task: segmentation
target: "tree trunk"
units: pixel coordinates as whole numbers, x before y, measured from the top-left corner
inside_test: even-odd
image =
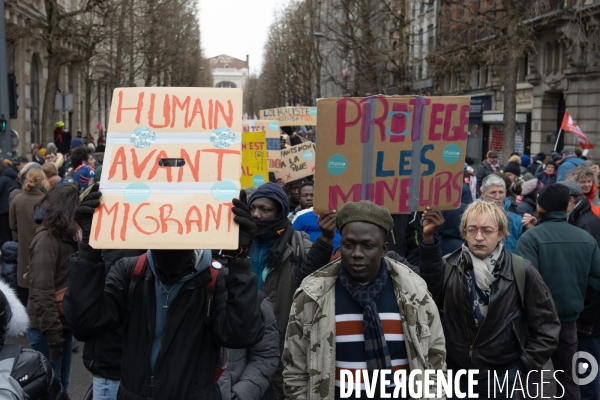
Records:
[[[518,64],[519,60],[515,57],[508,57],[505,74],[504,83],[504,123],[503,136],[502,159],[505,165],[508,161],[509,155],[514,151],[515,147],[516,117],[516,92],[517,86]]]
[[[123,54],[123,50],[125,38],[124,25],[125,17],[128,7],[127,0],[121,0],[119,10],[119,16],[117,24],[117,30],[115,70],[115,77],[113,83],[114,87],[122,87]]]
[[[56,92],[58,88],[58,83],[61,65],[60,56],[54,53],[51,44],[48,47],[48,77],[46,81],[42,113],[42,143],[54,142],[54,131],[55,125],[54,116]]]

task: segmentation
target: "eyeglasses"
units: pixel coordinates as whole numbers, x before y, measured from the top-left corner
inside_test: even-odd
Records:
[[[494,230],[487,228],[480,229],[474,228],[470,228],[466,230],[466,233],[468,237],[476,237],[478,232],[481,232],[484,237],[491,237],[494,233],[498,232],[498,230]]]

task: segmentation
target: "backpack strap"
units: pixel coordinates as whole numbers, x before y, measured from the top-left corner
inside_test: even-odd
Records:
[[[521,305],[524,306],[525,304],[525,283],[526,278],[525,273],[524,259],[520,256],[511,253],[512,258],[512,262],[513,272],[518,289],[521,300]]]
[[[127,304],[127,311],[131,312],[133,308],[133,297],[135,289],[145,269],[147,258],[147,253],[144,253],[140,256],[139,256],[134,269],[132,273],[130,282],[129,286]]]
[[[301,266],[304,260],[305,251],[304,242],[300,231],[295,231],[292,237],[291,244],[293,251],[293,257],[297,263],[297,269]]]
[[[18,344],[5,344],[0,351],[0,374],[6,374],[10,375],[14,367],[17,362],[22,349],[22,346]]]

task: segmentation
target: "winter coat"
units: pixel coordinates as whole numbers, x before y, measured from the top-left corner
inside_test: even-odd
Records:
[[[18,243],[13,241],[8,241],[3,244],[1,249],[2,265],[1,277],[10,287],[16,290],[17,284],[17,269],[18,247]]]
[[[41,225],[32,241],[29,251],[29,269],[28,273],[29,285],[29,300],[27,306],[27,311],[31,321],[31,327],[39,330],[46,339],[50,347],[54,344],[62,347],[61,341],[63,329],[69,329],[65,317],[59,315],[55,293],[69,285],[69,264],[71,256],[77,249],[76,243],[72,240],[62,240],[53,236],[47,227]]]
[[[29,288],[29,281],[22,276],[27,272],[27,268],[29,264],[29,248],[39,225],[35,223],[33,219],[35,206],[42,201],[45,195],[45,191],[37,186],[28,191],[23,191],[16,196],[14,200],[10,205],[9,220],[9,224],[15,238],[19,245],[18,258],[17,283],[19,287],[25,288]]]
[[[387,236],[386,240],[389,244],[388,251],[394,251],[398,254],[406,258],[410,263],[415,265],[419,262],[418,258],[419,252],[418,247],[419,243],[418,240],[422,235],[421,215],[415,211],[409,214],[392,214],[392,218],[394,223],[392,230]]]
[[[573,322],[577,320],[584,306],[584,297],[588,286],[595,290],[600,290],[600,250],[596,241],[589,233],[568,223],[566,212],[554,211],[546,214],[535,227],[526,231],[519,240],[515,253],[530,261],[541,274],[553,297],[558,313],[561,322]]]
[[[527,167],[521,166],[520,165],[520,170],[523,181],[528,181],[534,178],[534,177],[531,173]]]
[[[218,385],[213,381],[219,347],[242,348],[250,347],[262,339],[264,331],[264,324],[257,298],[257,278],[250,273],[251,269],[250,259],[229,260],[229,270],[233,270],[234,262],[236,273],[218,275],[212,302],[208,302],[206,285],[211,281],[211,273],[208,268],[186,281],[170,305],[154,373],[151,369],[151,351],[156,319],[156,291],[164,289],[155,287],[155,277],[150,266],[146,266],[144,274],[140,278],[129,304],[129,286],[138,257],[125,258],[118,261],[105,278],[105,264],[102,260],[100,250],[95,250],[85,243],[79,243],[79,251],[71,258],[70,283],[65,298],[65,314],[70,325],[77,331],[87,333],[104,333],[123,326],[123,344],[121,382],[117,398],[123,400],[158,399],[218,400],[221,396]]]
[[[116,380],[120,380],[123,332],[123,328],[118,328],[109,332],[96,334],[89,334],[83,333],[73,330],[76,339],[84,343],[83,353],[82,357],[84,366],[93,374],[107,379]],[[117,261],[126,257],[138,256],[146,252],[139,250],[106,250],[101,253],[104,260],[105,275],[107,275],[114,266]]]
[[[285,348],[282,357],[285,369],[283,373],[286,398],[290,400],[318,399],[329,399],[334,397],[335,389],[336,352],[335,289],[341,266],[341,260],[336,260],[305,279],[294,298],[286,335]],[[385,259],[393,285],[403,329],[410,370],[445,370],[446,349],[444,335],[437,308],[427,289],[426,283],[408,267],[387,257]],[[432,374],[433,387],[436,388],[436,375]]]
[[[525,273],[524,308],[513,273],[512,254],[504,247],[498,260],[499,268],[498,276],[491,284],[490,300],[487,315],[479,329],[475,325],[467,275],[473,266],[464,262],[461,248],[446,257],[445,262],[451,269],[441,298],[437,302],[441,311],[449,368],[454,369],[477,369],[484,370],[507,369],[518,364],[524,373],[533,369],[540,369],[551,356],[558,344],[560,324],[553,300],[541,276],[528,260],[524,261]]]
[[[536,213],[536,200],[529,196],[524,196],[520,203],[518,204],[517,209],[517,214],[518,214],[522,217],[526,213],[533,215]]]
[[[584,303],[584,309],[581,313],[577,323],[578,326],[582,331],[591,332],[593,336],[600,336],[600,292],[592,290],[588,286],[586,293]],[[584,230],[594,237],[600,247],[600,219],[593,213],[588,200],[584,197],[575,207],[567,217],[567,221],[572,225]]]
[[[265,332],[262,340],[250,348],[238,349],[228,349],[228,357],[227,368],[221,376],[218,382],[223,400],[258,400],[262,398],[269,387],[271,378],[275,373],[280,360],[279,339],[275,315],[270,300],[263,292],[259,291],[258,296],[265,326]]]
[[[584,160],[576,157],[575,155],[563,159],[557,171],[557,182],[565,181],[569,172],[584,162]]]
[[[478,169],[476,174],[477,182],[477,191],[476,189],[477,194],[481,193],[481,188],[483,179],[489,175],[494,173],[494,172],[498,171],[498,172],[504,169],[503,165],[499,164],[497,169],[495,171],[492,167],[488,162],[486,159]]]
[[[544,171],[540,172],[534,176],[544,185],[549,185],[555,183],[556,183],[557,177],[557,173],[549,174],[544,170]]]
[[[69,400],[68,395],[63,389],[59,380],[47,359],[39,352],[29,349],[22,349],[12,369],[11,377],[19,383],[29,400]],[[25,308],[21,303],[13,290],[4,282],[0,279],[0,289],[6,297],[7,303],[5,309],[1,311],[3,319],[9,316],[9,321],[0,321],[0,349],[5,345],[5,339],[23,336],[29,327],[29,320]]]
[[[7,168],[0,173],[0,214],[4,214],[9,212],[9,189],[13,186],[14,182],[17,177],[17,173],[11,168]]]
[[[504,238],[504,244],[509,252],[514,252],[517,245],[517,243],[523,232],[522,217],[519,215],[509,210],[511,206],[511,202],[508,198],[504,198],[504,209],[506,213],[508,219],[509,227],[508,225],[509,236]]]
[[[264,284],[263,291],[269,298],[272,304],[277,321],[277,326],[279,334],[279,349],[282,351],[294,293],[304,278],[323,266],[329,263],[334,246],[329,246],[320,238],[311,244],[307,234],[301,233],[303,239],[305,252],[304,261],[300,266],[297,258],[293,256],[294,250],[291,245],[291,241],[287,245],[278,268],[268,271]],[[283,364],[280,363],[276,373],[272,380],[272,384],[276,397],[283,397],[283,383],[282,378]]]
[[[537,179],[537,174],[543,172],[544,168],[544,165],[542,161],[541,161],[536,157],[534,157],[531,164],[527,167],[533,176],[534,175]]]
[[[593,184],[592,188],[588,194],[584,195],[588,200],[591,206],[592,210],[592,211],[596,216],[600,217],[600,193],[597,189],[597,185]]]

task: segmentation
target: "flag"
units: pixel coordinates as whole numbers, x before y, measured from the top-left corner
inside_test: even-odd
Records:
[[[101,120],[100,122],[99,120],[97,124],[96,123],[96,128],[101,136],[103,133],[103,129]]]
[[[564,116],[561,126],[562,130],[572,133],[577,136],[577,139],[581,148],[584,149],[593,149],[594,147],[592,143],[588,139],[578,126],[566,109]]]

